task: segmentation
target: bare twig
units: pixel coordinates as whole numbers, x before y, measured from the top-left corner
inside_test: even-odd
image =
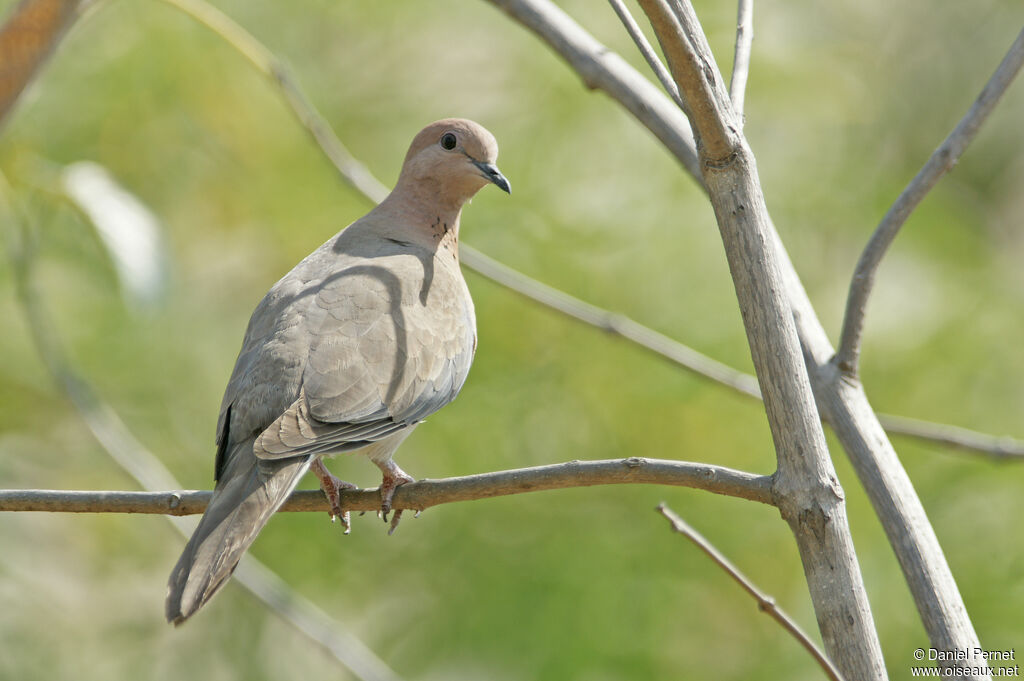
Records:
[[[777,605],[774,598],[762,591],[708,540],[663,503],[655,509],[668,519],[673,530],[689,539],[714,562],[757,601],[758,609],[772,617],[805,648],[833,681],[842,681],[842,677],[831,661],[825,654],[788,614]]]
[[[612,7],[640,52],[668,94],[680,108],[684,108],[684,103],[680,96],[678,88],[667,69],[660,60],[638,24],[622,0],[609,0]]]
[[[376,203],[382,201],[390,191],[368,172],[364,164],[356,160],[333,132],[327,122],[317,110],[310,105],[298,82],[287,65],[243,28],[215,7],[201,0],[161,0],[192,17],[221,37],[242,54],[260,71],[279,85],[292,112],[348,183]]]
[[[637,322],[623,315],[617,314],[578,299],[562,291],[526,277],[519,272],[463,244],[461,248],[462,257],[471,256],[474,271],[530,300],[557,311],[573,319],[619,337],[643,348],[652,353],[692,372],[705,377],[746,396],[760,399],[760,391],[755,377],[732,368]]]
[[[735,43],[733,68],[730,80],[729,93],[736,115],[742,121],[744,110],[745,91],[749,73],[753,36],[753,25],[752,21],[753,5],[753,0],[738,0],[736,38]]]
[[[879,419],[882,425],[888,433],[941,444],[947,448],[985,454],[997,460],[1024,460],[1024,442],[1009,436],[997,436],[951,425],[941,424],[899,416],[880,414]]]
[[[579,461],[436,480],[426,479],[400,486],[395,494],[394,509],[421,510],[443,504],[540,491],[613,484],[650,484],[689,487],[772,505],[771,476],[764,476],[707,464],[633,457],[628,459]],[[213,492],[207,491],[128,492],[109,491],[0,490],[0,511],[36,511],[82,513],[137,513],[182,516],[203,513]],[[381,507],[378,489],[363,490],[342,490],[341,497],[343,509],[351,511],[376,511]],[[280,511],[330,511],[322,491],[295,491]]]
[[[857,374],[867,304],[879,264],[899,231],[910,215],[943,175],[952,169],[974,138],[982,125],[1012,82],[1024,63],[1024,29],[1017,37],[997,69],[967,113],[896,200],[870,238],[857,264],[850,286],[838,351],[834,361],[843,372],[852,375]]]

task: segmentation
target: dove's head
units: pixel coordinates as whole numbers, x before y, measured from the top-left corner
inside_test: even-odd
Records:
[[[482,126],[470,120],[451,118],[434,122],[422,130],[414,139],[406,156],[399,180],[399,186],[426,190],[437,199],[461,206],[483,187],[491,182],[510,194],[510,184],[495,165],[498,153],[497,143],[493,135]]]

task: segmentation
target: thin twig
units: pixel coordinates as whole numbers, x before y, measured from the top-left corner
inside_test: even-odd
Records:
[[[734,110],[738,118],[742,121],[744,114],[744,108],[745,92],[749,73],[753,36],[753,25],[752,21],[753,5],[753,0],[738,0],[736,38],[735,43],[733,68],[730,80],[729,91]]]
[[[395,509],[421,510],[443,504],[541,491],[614,484],[647,484],[689,487],[772,505],[772,478],[709,464],[633,457],[626,459],[579,461],[436,480],[426,479],[400,486],[396,492],[393,505]],[[207,491],[153,491],[147,492],[32,490],[0,490],[0,511],[36,511],[82,513],[136,513],[181,516],[203,513],[213,492]],[[324,495],[318,490],[296,491],[279,510],[301,512],[330,510]],[[378,489],[341,491],[342,508],[351,511],[376,511],[381,507]]]
[[[1024,63],[1024,30],[1021,30],[1006,55],[970,109],[892,205],[869,240],[858,261],[850,286],[839,346],[834,361],[843,372],[852,375],[857,375],[867,305],[879,264],[899,231],[910,215],[943,175],[951,170],[973,140],[980,128],[1014,79]]]
[[[676,107],[659,108],[651,94],[660,94],[647,80],[593,38],[560,9],[548,3],[492,1],[547,42],[586,78],[589,86],[600,89],[638,116],[699,181],[700,173],[691,139],[678,136],[676,129],[687,127],[686,119]],[[632,342],[687,370],[710,379],[743,395],[761,399],[756,378],[730,367],[634,321],[575,298],[496,261],[463,242],[460,251],[463,266],[539,304]],[[297,85],[286,88],[284,84],[298,82],[289,73],[283,81],[280,77],[269,78],[280,89],[299,122],[307,129],[317,146],[333,164],[341,179],[371,202],[379,202],[388,192],[363,163],[352,157],[327,122]],[[285,73],[283,62],[240,26],[201,0],[164,0],[199,20],[242,54],[266,76]],[[934,424],[931,432],[923,420],[911,433],[900,429],[897,417],[879,415],[886,424],[892,421],[895,433],[933,443],[962,448],[973,448],[966,442],[974,442],[978,452],[999,456],[1004,447],[1024,449],[1024,442],[1002,438],[993,450],[994,437],[979,433],[977,437],[954,444],[947,436],[948,425]],[[671,121],[671,125],[658,125],[660,119]],[[318,122],[315,132],[310,126],[313,120]]]
[[[158,458],[138,441],[110,405],[101,400],[91,386],[76,374],[63,352],[58,336],[31,284],[32,249],[33,237],[25,218],[13,220],[21,231],[19,244],[9,244],[8,253],[14,270],[16,294],[27,323],[34,345],[57,385],[62,389],[85,423],[111,458],[143,487],[151,490],[180,488],[180,484]],[[292,589],[270,570],[250,555],[245,555],[235,574],[237,582],[280,617],[309,636],[362,681],[402,681],[399,677],[371,650],[310,601]],[[6,179],[0,174],[0,205],[5,204],[11,217],[18,217]],[[194,529],[194,522],[180,518],[169,518],[176,530],[187,539]]]
[[[189,15],[225,40],[266,76],[278,84],[292,112],[343,177],[351,186],[375,203],[382,201],[390,191],[372,175],[364,164],[355,159],[335,134],[328,123],[303,93],[297,79],[286,64],[247,31],[218,9],[201,0],[161,0]]]
[[[708,556],[757,601],[758,609],[772,617],[805,648],[833,681],[843,681],[840,673],[831,661],[790,616],[777,605],[774,598],[762,591],[708,540],[663,503],[655,509],[670,521],[673,530],[689,539]]]
[[[983,453],[997,460],[1024,460],[1024,442],[1008,436],[997,436],[951,425],[934,423],[900,416],[879,414],[879,421],[888,433],[941,444],[951,449],[966,451],[973,453]]]
[[[559,7],[545,0],[487,0],[531,31],[567,62],[587,88],[602,91],[641,121],[699,184],[703,181],[692,134],[684,112],[648,80],[617,54],[598,41]]]
[[[622,0],[609,0],[612,7],[640,52],[669,95],[682,110],[685,106],[679,92],[679,91],[668,70],[658,57],[652,46]]]
[[[627,317],[593,305],[543,283],[526,277],[517,271],[475,250],[462,245],[461,256],[471,255],[474,271],[524,297],[579,321],[619,337],[643,348],[660,357],[701,376],[705,377],[746,396],[760,399],[760,391],[755,377],[732,368]]]

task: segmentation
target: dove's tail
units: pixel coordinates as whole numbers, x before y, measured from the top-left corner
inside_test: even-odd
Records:
[[[310,465],[313,457],[303,456],[281,460],[259,460],[252,453],[252,440],[237,445],[215,488],[211,501],[169,578],[166,605],[166,619],[178,626],[205,604],[228,580],[242,556],[272,515],[288,497]]]

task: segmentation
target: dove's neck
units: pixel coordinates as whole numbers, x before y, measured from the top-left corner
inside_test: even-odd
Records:
[[[395,189],[374,211],[383,219],[380,223],[396,233],[385,235],[413,241],[432,250],[448,249],[457,259],[462,200],[448,200],[443,194],[430,192],[428,186],[404,187],[400,183]]]

